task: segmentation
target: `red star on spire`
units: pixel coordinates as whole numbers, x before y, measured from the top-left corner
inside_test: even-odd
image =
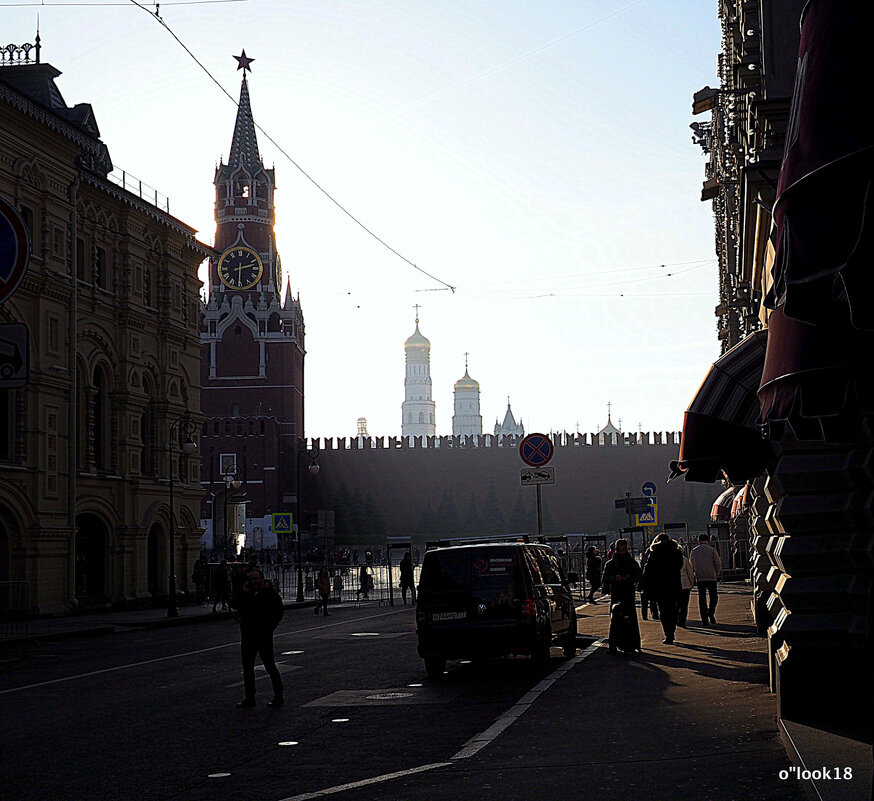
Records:
[[[243,69],[245,74],[245,71],[251,71],[250,65],[255,59],[247,57],[244,48],[240,56],[232,56],[237,60],[238,64],[238,70]]]

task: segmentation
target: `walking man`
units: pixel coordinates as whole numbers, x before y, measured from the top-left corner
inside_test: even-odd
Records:
[[[663,644],[673,644],[676,626],[678,601],[681,587],[680,570],[683,564],[683,558],[678,546],[663,532],[657,535],[649,549],[649,556],[643,571],[643,580],[647,595],[657,606],[664,635]]]
[[[238,611],[241,636],[241,654],[245,694],[243,699],[235,705],[238,709],[255,707],[255,658],[259,655],[272,683],[273,697],[268,705],[275,707],[284,705],[283,683],[275,662],[274,652],[273,633],[282,618],[284,610],[282,600],[269,581],[265,581],[263,574],[259,569],[249,572],[239,591],[231,600],[230,606]]]
[[[698,538],[699,544],[691,552],[690,557],[693,567],[698,588],[699,609],[702,625],[706,627],[716,623],[715,612],[718,600],[717,581],[722,565],[718,552],[709,544],[710,538],[708,534],[700,534]]]

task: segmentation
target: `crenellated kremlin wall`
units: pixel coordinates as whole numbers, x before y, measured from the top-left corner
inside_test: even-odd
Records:
[[[320,471],[307,490],[322,510],[344,506],[351,496],[377,514],[387,536],[425,537],[430,535],[494,533],[494,502],[500,509],[505,534],[536,530],[535,488],[521,485],[521,470],[527,466],[520,459],[517,439],[484,436],[428,437],[362,437],[313,439],[309,446],[318,446]],[[678,458],[679,432],[654,432],[608,438],[598,434],[553,434],[554,455],[549,465],[555,468],[555,485],[543,485],[544,530],[550,533],[575,534],[617,530],[629,523],[626,513],[615,508],[614,500],[628,492],[639,497],[643,483],[651,480],[658,486],[659,522],[688,522],[691,529],[705,530],[714,494],[713,487],[680,482],[666,483],[670,460]],[[482,531],[472,531],[467,523],[480,519]],[[444,530],[454,519],[459,531]]]

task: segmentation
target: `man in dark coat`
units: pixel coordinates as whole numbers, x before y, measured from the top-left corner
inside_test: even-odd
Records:
[[[406,551],[400,563],[400,585],[403,597],[404,604],[408,603],[406,599],[408,590],[411,591],[411,600],[415,605],[416,599],[414,580],[414,572],[412,560],[410,553]]]
[[[647,595],[655,601],[658,607],[664,635],[663,643],[673,645],[677,620],[677,606],[681,591],[681,581],[680,572],[684,565],[682,553],[674,542],[664,533],[659,533],[650,547],[650,553],[643,572],[643,581]]]
[[[589,584],[588,602],[593,604],[597,603],[594,597],[594,593],[600,589],[602,578],[602,560],[595,546],[588,546],[586,557],[586,578]]]
[[[239,591],[231,600],[231,607],[237,610],[241,635],[241,653],[245,694],[243,700],[236,704],[237,708],[255,707],[255,658],[259,655],[272,683],[273,695],[270,706],[282,706],[284,702],[282,679],[276,666],[274,654],[273,633],[282,618],[284,610],[282,600],[269,581],[265,580],[261,570],[249,571]]]
[[[628,550],[627,540],[619,539],[614,543],[615,553],[605,564],[602,580],[602,592],[611,594],[611,617],[618,603],[632,627],[632,650],[640,650],[640,633],[635,604],[636,585],[641,579],[641,570],[637,562]],[[613,636],[613,625],[609,639],[609,650],[611,654],[617,652],[617,645]]]

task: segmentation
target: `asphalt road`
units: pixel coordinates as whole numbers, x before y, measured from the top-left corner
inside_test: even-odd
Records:
[[[412,770],[398,786],[427,787],[439,796],[440,777],[453,772],[447,763],[475,736],[486,731],[544,678],[560,676],[564,662],[557,648],[549,665],[540,668],[523,656],[478,665],[453,663],[441,682],[428,681],[416,652],[413,606],[390,608],[364,604],[333,607],[330,617],[315,617],[310,609],[288,610],[276,634],[277,659],[286,687],[286,706],[277,710],[265,706],[271,695],[269,678],[259,669],[258,707],[239,711],[233,706],[242,696],[237,626],[224,620],[0,650],[0,751],[2,757],[2,799],[92,801],[193,799],[281,801],[356,782]],[[369,797],[370,784],[330,794],[334,799]]]

